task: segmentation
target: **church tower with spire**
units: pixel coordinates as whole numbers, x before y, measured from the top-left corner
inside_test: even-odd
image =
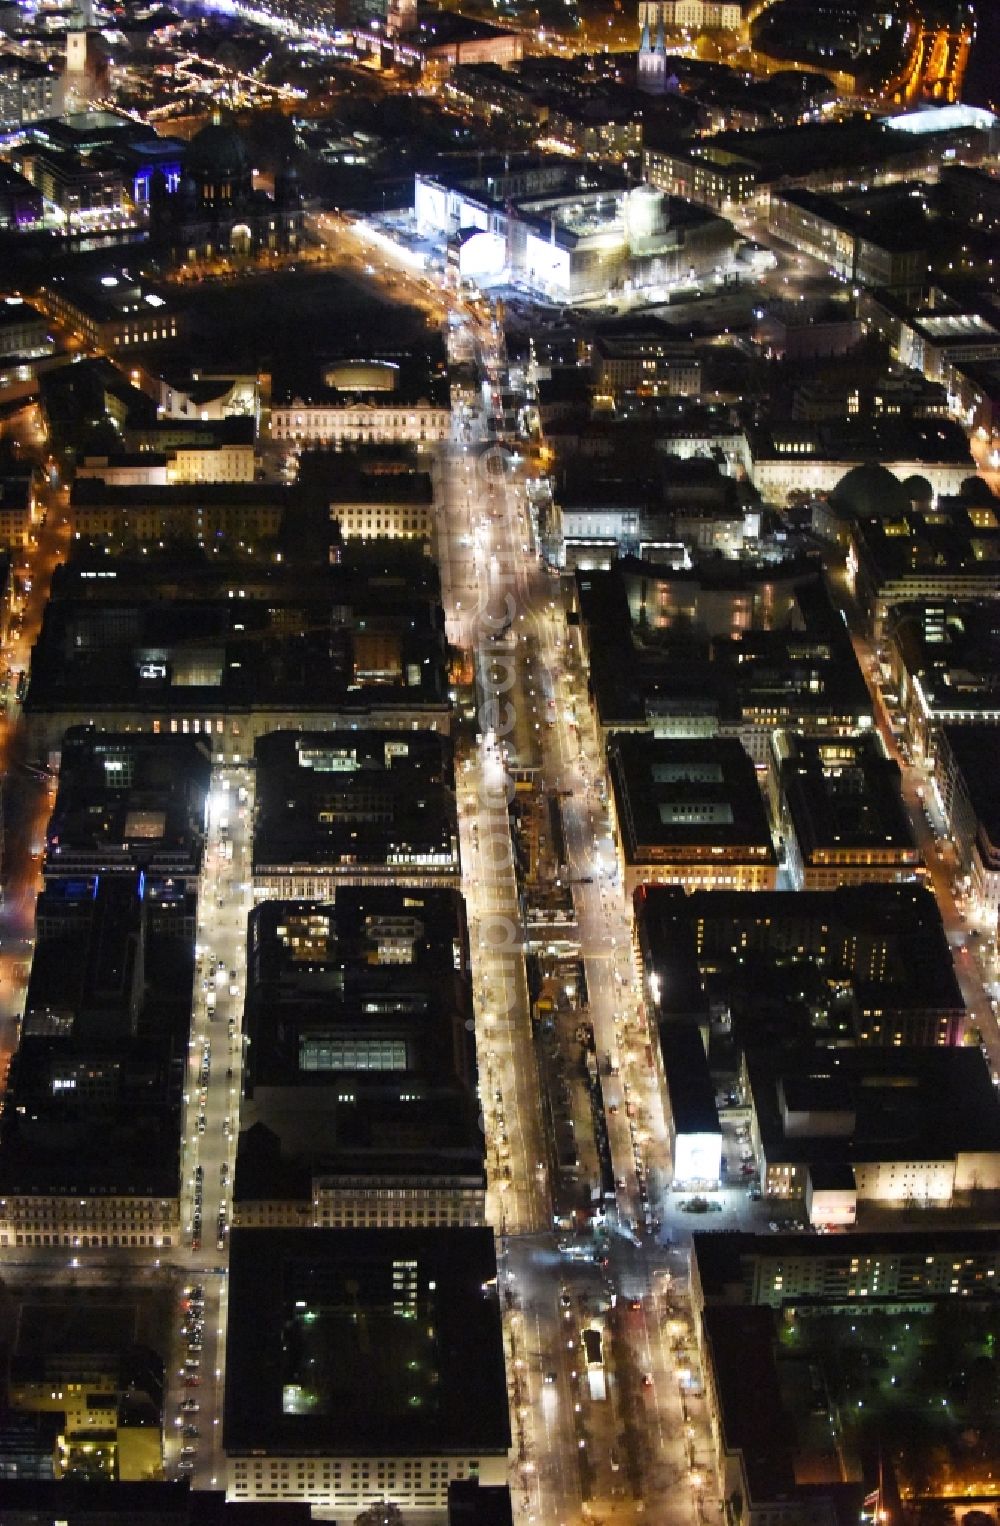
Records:
[[[95,72],[89,46],[94,30],[94,0],[80,0],[75,6],[66,33],[66,60],[61,82],[64,113],[85,110],[93,98],[95,91]]]
[[[637,88],[649,94],[661,94],[665,93],[667,80],[665,35],[661,6],[653,0],[639,0],[641,35],[637,69]]]

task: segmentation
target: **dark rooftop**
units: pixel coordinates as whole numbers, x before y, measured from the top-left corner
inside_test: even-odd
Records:
[[[272,1455],[336,1455],[505,1454],[511,1441],[493,1233],[490,1229],[381,1230],[233,1230],[231,1241],[223,1445],[229,1455],[262,1452]]]
[[[922,701],[932,719],[960,713],[963,722],[977,715],[992,723],[1000,712],[1000,605],[987,598],[980,602],[950,600],[933,604],[910,602],[898,604],[890,615],[889,632],[910,674],[919,678]]]
[[[43,1383],[57,1374],[62,1382],[60,1366],[67,1357],[92,1357],[104,1370],[115,1371],[119,1359],[136,1341],[139,1330],[139,1310],[135,1304],[122,1299],[101,1304],[70,1297],[65,1301],[48,1300],[35,1303],[24,1303],[19,1307],[16,1340],[11,1363],[11,1380],[20,1383]]]
[[[210,745],[196,737],[99,732],[93,727],[71,727],[62,743],[57,799],[47,828],[46,875],[113,869],[152,869],[163,873],[198,874],[204,842],[206,810],[212,762]]]
[[[951,1159],[959,1152],[1000,1152],[1000,1109],[987,1066],[978,1048],[845,1048],[820,1055],[812,1047],[746,1050],[746,1064],[762,1143],[769,1160],[864,1163],[874,1161]],[[837,1095],[821,1105],[853,1112],[853,1125],[844,1134],[787,1132],[782,1119],[782,1094],[794,1105],[789,1089],[807,1082],[814,1088],[824,1078],[837,1085]],[[817,1102],[814,1097],[803,1099],[806,1110]]]
[[[345,555],[339,566],[274,564],[184,555],[110,558],[82,549],[54,573],[53,588],[33,654],[26,712],[43,713],[131,709],[199,716],[226,707],[322,710],[442,706],[446,696],[445,647],[436,571],[428,559],[393,550]]]
[[[250,914],[246,1029],[250,1037],[235,1188],[237,1200],[288,1196],[297,1200],[310,1192],[311,1172],[467,1177],[473,1187],[483,1181],[483,1136],[478,1122],[477,1077],[464,903],[458,892],[381,886],[340,888],[335,903],[267,901]]]
[[[673,862],[694,851],[707,858],[712,847],[739,848],[763,866],[775,862],[769,827],[754,765],[740,742],[734,738],[678,739],[654,737],[651,733],[613,732],[607,743],[608,766],[626,863]]]
[[[672,1119],[678,1134],[700,1133],[720,1135],[721,1127],[706,1052],[699,1028],[694,1023],[664,1022],[659,1025],[659,1039],[669,1095]]]
[[[511,36],[515,34],[503,28],[484,21],[449,11],[421,12],[419,25],[413,39],[420,46],[435,48]]]
[[[509,1486],[483,1485],[473,1478],[450,1481],[448,1495],[448,1526],[513,1526],[512,1503]]]
[[[126,512],[131,509],[151,507],[162,509],[202,506],[209,511],[216,506],[246,507],[251,508],[277,506],[285,509],[293,497],[293,490],[285,485],[260,482],[234,482],[139,484],[109,483],[99,476],[75,478],[71,493],[71,504],[75,507],[104,506]],[[103,464],[114,466],[127,464],[152,465],[158,459],[152,452],[141,452],[102,458],[91,458],[89,462],[96,468]]]
[[[874,732],[868,731],[855,736],[824,739],[781,733],[774,743],[781,787],[804,863],[810,865],[819,851],[866,847],[883,852],[895,850],[897,861],[901,855],[915,868],[921,862],[901,797],[901,778],[898,765],[886,757]]]
[[[985,833],[988,848],[995,851],[1000,842],[1000,792],[997,787],[1000,776],[1000,727],[971,724],[964,726],[947,726],[943,728],[951,754],[956,762],[978,822]]]
[[[224,1491],[192,1490],[188,1481],[129,1482],[65,1477],[41,1480],[4,1478],[3,1491],[5,1526],[35,1526],[54,1520],[65,1521],[66,1526],[135,1526],[148,1520],[151,1526],[307,1526],[314,1519],[308,1502],[226,1502]],[[61,1426],[61,1416],[53,1416]]]
[[[795,1490],[793,1429],[784,1407],[774,1355],[774,1317],[770,1308],[713,1306],[705,1309],[702,1316],[704,1340],[712,1370],[723,1445],[726,1449],[741,1452],[754,1504],[787,1497]]]
[[[330,487],[330,506],[335,515],[338,504],[348,503],[429,504],[433,501],[433,488],[430,474],[422,471],[366,471],[362,469],[355,474],[346,469],[338,471],[336,484]]]
[[[876,120],[868,120],[859,114],[842,121],[767,127],[751,131],[728,130],[690,144],[678,146],[687,157],[709,156],[716,153],[731,154],[755,166],[763,180],[778,181],[830,169],[846,168],[856,181],[863,180],[865,169],[880,170],[893,159],[917,160],[929,152],[928,139],[895,130]]]
[[[850,1025],[860,1031],[891,1036],[892,1024],[910,1014],[926,1022],[937,1040],[940,1022],[953,1025],[965,1008],[936,901],[926,888],[907,882],[842,886],[833,890],[775,891],[696,891],[688,895],[671,886],[642,886],[635,894],[635,918],[646,966],[660,975],[659,1017],[684,1017],[704,1006],[708,994],[733,1003],[734,1032],[747,1044],[762,1043],[772,1019],[783,1043],[796,1031],[796,1011],[804,1020],[804,1031],[814,1035],[806,991],[813,982],[816,1002],[836,1004],[837,989],[851,990]],[[784,982],[772,992],[767,981],[778,982],[784,968]],[[753,981],[753,1000],[748,999],[747,980]]]
[[[692,570],[666,568],[628,556],[607,571],[577,571],[577,597],[591,665],[591,686],[602,726],[651,725],[658,716],[699,715],[707,724],[754,725],[757,714],[766,713],[769,724],[799,725],[814,716],[826,727],[835,716],[854,723],[871,713],[870,697],[845,628],[814,566],[805,560],[761,569],[724,558],[708,559]],[[728,590],[734,596],[731,604],[717,596]]]
[[[50,881],[38,899],[36,948],[28,987],[20,1045],[12,1061],[0,1152],[0,1193],[118,1193],[170,1197],[178,1191],[182,1090],[193,989],[196,900],[182,885],[148,880],[143,875]]]
[[[421,866],[428,872],[458,874],[458,837],[452,746],[448,738],[432,731],[344,731],[334,732],[273,731],[255,742],[256,804],[253,858],[255,874],[280,872],[296,864],[337,874],[348,865],[359,866],[354,872],[393,869],[399,874]]]
[[[450,388],[445,369],[417,350],[401,351],[394,350],[362,355],[324,355],[320,352],[296,353],[294,359],[286,357],[275,368],[272,387],[273,402],[278,405],[301,400],[317,406],[351,407],[367,401],[379,407],[400,408],[420,403],[446,408],[450,405]],[[441,16],[448,20],[465,20],[442,11]],[[350,385],[352,376],[356,376],[355,386]]]
[[[965,431],[952,419],[887,416],[855,416],[788,424],[782,405],[770,421],[751,431],[751,447],[755,458],[772,458],[793,442],[799,457],[862,462],[869,465],[879,462],[911,462],[967,466],[971,475],[975,468]]]

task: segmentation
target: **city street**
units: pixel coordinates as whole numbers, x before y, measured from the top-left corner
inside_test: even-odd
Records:
[[[209,814],[209,832],[200,885],[195,997],[185,1098],[182,1218],[183,1243],[189,1279],[205,1286],[204,1328],[198,1352],[191,1352],[180,1332],[180,1316],[166,1412],[167,1429],[175,1431],[165,1451],[168,1473],[180,1461],[179,1404],[193,1393],[201,1406],[196,1440],[193,1475],[201,1487],[220,1486],[225,1474],[221,1442],[228,1238],[231,1221],[243,1049],[242,1021],[245,990],[247,915],[251,904],[252,774],[249,769],[214,769]],[[196,1391],[185,1386],[184,1376],[193,1374],[201,1379]],[[186,1365],[197,1357],[197,1368]]]
[[[544,1526],[649,1519],[675,1526],[722,1521],[688,1301],[687,1251],[695,1229],[767,1228],[773,1206],[749,1200],[745,1180],[712,1194],[719,1210],[706,1222],[673,1196],[668,1136],[609,818],[602,744],[588,699],[587,675],[568,624],[568,590],[541,565],[534,546],[526,483],[533,468],[508,444],[498,399],[506,378],[503,329],[483,303],[470,303],[400,263],[370,231],[324,213],[312,231],[338,245],[330,254],[362,284],[374,276],[448,328],[453,358],[473,359],[484,388],[481,405],[456,404],[452,439],[435,450],[433,468],[439,564],[448,640],[471,662],[476,678],[474,715],[456,716],[456,771],[464,892],[469,914],[482,1123],[488,1173],[487,1214],[497,1234],[513,1433],[511,1480],[518,1520]],[[171,1306],[165,1413],[165,1472],[210,1488],[225,1485],[222,1414],[228,1250],[243,1056],[247,918],[251,905],[252,770],[213,770],[208,837],[199,891],[195,993],[185,1085],[180,1242],[164,1254],[136,1248],[108,1258],[25,1251],[10,1266],[16,1277],[110,1285],[131,1281],[158,1289]],[[571,1016],[592,1025],[614,1184],[589,1228],[556,1229],[553,1147],[525,967],[527,932],[507,810],[515,787],[558,802],[587,998]],[[8,856],[0,967],[4,990],[0,1059],[5,1068],[15,1041],[40,870],[39,850],[53,791],[46,760],[26,758],[15,693],[41,620],[51,576],[69,541],[65,492],[52,488],[36,544],[17,559],[23,605],[5,657],[12,676],[2,733]],[[905,800],[952,947],[962,991],[994,1072],[1000,1074],[1000,1031],[983,976],[996,979],[995,954],[971,936],[927,768],[900,753],[876,683],[877,659],[849,590],[832,579],[875,702],[878,727],[902,769]],[[784,254],[762,288],[784,295],[817,278],[806,262]],[[598,1176],[587,1114],[577,1111],[582,1176]],[[723,1120],[733,1177],[739,1171],[738,1119],[734,1109]],[[746,291],[706,300],[703,317],[747,306]],[[600,1333],[602,1362],[587,1364],[583,1336]]]
[[[510,451],[485,445],[486,420],[475,420],[471,442],[457,419],[454,441],[439,449],[435,466],[440,564],[449,639],[474,655],[479,682],[476,740],[459,753],[458,773],[464,873],[472,936],[481,1091],[491,1178],[488,1211],[497,1230],[504,1290],[515,1450],[512,1481],[520,1518],[541,1523],[630,1519],[643,1513],[683,1526],[698,1518],[711,1520],[716,1501],[704,1415],[683,1396],[689,1367],[659,1328],[665,1293],[682,1298],[681,1261],[641,1231],[644,1212],[655,1215],[657,1187],[670,1181],[662,1112],[650,1059],[632,957],[628,914],[617,875],[601,784],[602,766],[587,700],[585,678],[571,658],[562,593],[533,552],[522,465]],[[614,1173],[622,1186],[610,1217],[607,1265],[601,1268],[560,1256],[553,1231],[538,1073],[521,954],[523,942],[503,781],[505,768],[533,775],[538,760],[537,787],[562,794],[568,856],[598,1055],[614,1062],[605,1093]],[[580,1348],[580,1329],[601,1311],[608,1399],[593,1399]],[[495,374],[502,363],[493,326],[473,318],[481,374]]]
[[[0,772],[3,894],[0,909],[0,1075],[5,1077],[16,1042],[34,936],[35,899],[41,880],[41,849],[55,786],[36,765],[48,761],[28,758],[17,692],[29,665],[31,649],[39,631],[55,567],[66,557],[71,535],[68,513],[68,490],[47,486],[41,493],[41,522],[36,525],[33,543],[11,556],[16,585],[10,628],[2,656],[5,690],[0,715]]]

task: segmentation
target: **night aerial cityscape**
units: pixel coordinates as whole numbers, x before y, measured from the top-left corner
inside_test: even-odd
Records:
[[[0,0],[0,1526],[1000,1526],[1000,0]]]

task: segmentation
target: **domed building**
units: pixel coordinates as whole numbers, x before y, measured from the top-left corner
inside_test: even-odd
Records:
[[[913,474],[904,479],[903,486],[911,506],[923,510],[930,509],[934,499],[934,491],[931,482],[921,474]]]
[[[893,518],[906,514],[910,508],[910,497],[905,485],[888,469],[876,463],[864,463],[849,470],[833,489],[830,500],[843,514],[855,518],[883,517]]]
[[[910,493],[906,485],[889,470],[877,463],[863,463],[848,470],[830,493],[826,502],[821,497],[813,506],[813,527],[817,534],[846,550],[850,541],[850,525],[856,520],[876,517],[899,518],[908,513],[911,507]]]
[[[996,509],[998,500],[987,483],[981,476],[970,476],[962,481],[959,495],[965,507],[978,507]]]
[[[303,217],[299,187],[294,171],[286,170],[275,177],[275,196],[254,188],[252,164],[247,146],[239,130],[216,119],[193,136],[186,148],[178,190],[172,195],[156,196],[151,223],[151,237],[175,264],[217,259],[249,259],[267,250],[286,255],[299,247]]]
[[[252,194],[252,169],[245,143],[237,130],[216,121],[202,129],[191,139],[184,156],[184,174],[193,181],[199,207],[211,211],[223,210],[245,202]]]

